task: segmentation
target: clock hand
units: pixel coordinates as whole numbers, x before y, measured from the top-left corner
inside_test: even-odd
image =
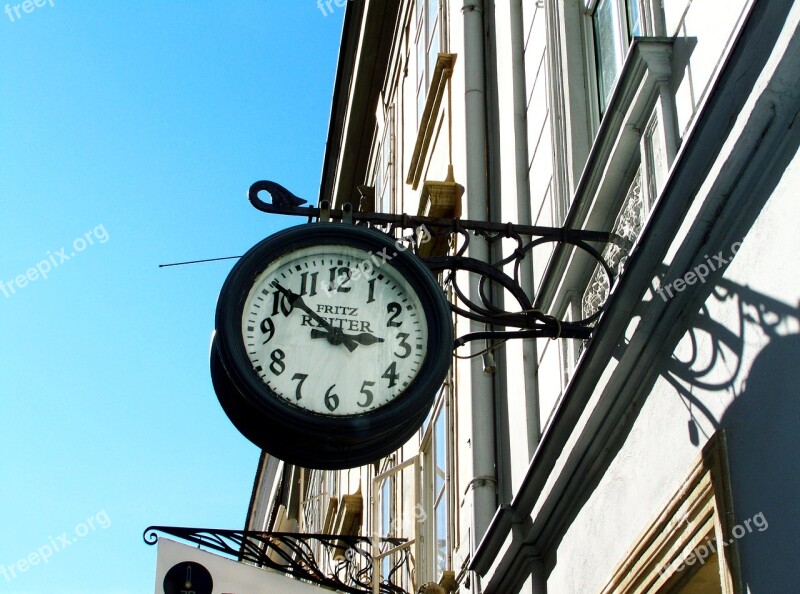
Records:
[[[350,337],[342,332],[341,329],[335,328],[326,320],[311,309],[304,301],[301,296],[285,288],[277,281],[273,281],[272,285],[286,297],[292,308],[297,307],[304,311],[321,326],[327,330],[329,334],[327,337],[331,344],[344,344],[347,349],[352,352],[357,348],[358,344]],[[312,328],[312,335],[314,331]]]
[[[342,333],[343,337],[350,339],[362,345],[368,345],[385,342],[383,338],[380,338],[368,333],[350,334]],[[312,329],[311,334],[311,338],[329,338],[330,334],[324,330]]]

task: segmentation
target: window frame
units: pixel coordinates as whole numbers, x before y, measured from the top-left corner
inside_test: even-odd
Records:
[[[608,102],[612,96],[634,37],[645,36],[651,31],[652,14],[648,0],[583,0],[584,19],[585,25],[583,29],[584,43],[584,59],[586,60],[590,91],[587,93],[593,125],[596,129],[605,114]],[[595,27],[595,19],[598,8],[604,1],[614,8],[612,25],[616,30],[616,69],[614,79],[610,86],[604,103],[601,92],[599,49]],[[631,5],[636,5],[639,17],[639,31],[633,32],[630,21]]]
[[[662,593],[673,592],[693,576],[693,563],[680,563],[710,538],[715,542],[721,590],[725,594],[741,594],[745,591],[741,579],[741,570],[736,539],[733,534],[734,519],[727,448],[724,429],[719,429],[709,440],[672,497],[640,535],[636,543],[619,563],[600,594],[630,594],[643,591]]]
[[[427,521],[423,523],[421,537],[421,561],[423,580],[438,582],[446,572],[453,570],[453,551],[455,547],[455,526],[456,520],[453,502],[453,487],[452,483],[454,452],[454,441],[452,419],[451,392],[449,384],[445,384],[425,423],[420,447],[422,492],[421,502]],[[444,504],[445,515],[444,519],[445,539],[443,564],[438,563],[437,520],[436,511],[439,504]],[[440,418],[443,424],[442,444],[444,448],[444,475],[440,489],[437,486],[437,423]]]
[[[415,29],[414,38],[416,62],[415,94],[416,102],[416,117],[417,127],[420,124],[437,59],[439,53],[444,52],[443,0],[416,0],[415,7]],[[432,19],[430,13],[435,4],[436,13]]]
[[[422,556],[420,531],[424,529],[424,517],[420,518],[417,515],[422,499],[418,478],[421,472],[421,456],[416,455],[400,463],[395,462],[397,458],[393,455],[384,460],[382,471],[377,473],[371,480],[370,519],[373,560],[372,569],[372,580],[373,594],[379,594],[380,585],[387,567],[387,562],[390,566],[393,556],[402,550],[407,549],[412,559],[418,561]],[[403,485],[402,475],[407,469],[413,473],[414,483],[410,510],[406,502],[400,503],[398,495],[398,487]],[[410,572],[402,576],[403,585],[420,585],[421,581],[419,564],[417,561]],[[382,495],[388,491],[391,499],[388,503],[392,516],[389,522],[389,534],[382,534],[384,505]],[[382,550],[380,538],[391,535],[407,538],[406,542],[398,546]],[[408,510],[409,515],[411,534],[399,534],[403,531],[404,515]],[[389,489],[384,490],[385,483],[389,485]]]
[[[386,105],[380,100],[376,113],[377,126],[373,136],[372,147],[368,169],[374,190],[374,205],[377,212],[394,212],[397,198],[395,169],[397,152],[396,111],[395,104]]]

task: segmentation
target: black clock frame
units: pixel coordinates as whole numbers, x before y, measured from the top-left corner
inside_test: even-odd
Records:
[[[310,468],[348,468],[371,462],[395,450],[408,440],[424,421],[445,378],[451,361],[454,332],[450,307],[439,284],[426,265],[410,252],[398,249],[395,241],[384,233],[357,226],[339,223],[316,223],[292,227],[268,237],[249,250],[232,269],[222,288],[216,310],[216,334],[211,355],[212,379],[223,409],[242,434],[258,446],[286,461]],[[289,402],[269,388],[257,374],[247,354],[241,331],[241,322],[245,301],[258,276],[277,258],[304,248],[325,245],[349,246],[370,253],[390,253],[393,259],[382,264],[396,269],[407,281],[418,296],[428,325],[427,352],[417,375],[401,394],[380,409],[352,415],[325,415],[303,409]]]

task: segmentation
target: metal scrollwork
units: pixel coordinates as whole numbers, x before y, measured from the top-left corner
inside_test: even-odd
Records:
[[[328,201],[320,201],[319,207],[304,207],[286,200],[283,192],[273,193],[274,182],[261,181],[252,185],[248,195],[252,206],[265,213],[307,217],[309,222],[315,220],[337,220],[371,226],[393,236],[404,230],[412,230],[412,247],[433,273],[443,273],[445,287],[451,288],[456,298],[450,309],[457,315],[486,324],[491,330],[470,333],[456,339],[454,348],[474,340],[501,340],[515,338],[558,338],[587,339],[591,337],[593,323],[602,313],[604,303],[599,303],[585,319],[570,322],[561,321],[534,308],[532,296],[528,295],[520,284],[521,269],[525,259],[535,247],[548,243],[567,244],[582,251],[594,260],[606,286],[612,286],[616,272],[593,243],[616,247],[626,254],[633,242],[617,233],[458,219],[447,219],[386,213],[354,212],[348,203],[340,210],[334,210]],[[508,239],[516,245],[510,254],[494,262],[486,262],[466,256],[471,237],[482,237],[491,245]],[[424,257],[420,254],[418,237],[421,229],[434,238],[450,238],[450,246],[457,246],[455,255]],[[464,272],[478,276],[478,303],[459,286],[457,272]],[[516,307],[511,311],[496,304],[494,295],[502,291],[513,298]],[[261,191],[268,191],[274,199],[271,204],[258,197]]]
[[[372,593],[373,558],[372,553],[373,541],[368,537],[322,534],[306,534],[157,526],[151,526],[144,531],[143,538],[148,545],[156,545],[159,533],[176,537],[204,548],[261,567],[278,571],[296,578],[343,592],[354,594]],[[402,572],[411,563],[408,548],[398,548],[407,540],[398,538],[381,538],[378,549],[382,553],[397,548],[393,563],[379,585],[380,594],[409,594],[398,584]]]

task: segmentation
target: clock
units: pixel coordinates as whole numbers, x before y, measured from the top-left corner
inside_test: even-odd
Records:
[[[163,583],[163,588],[164,594],[212,594],[213,590],[213,580],[209,571],[202,565],[197,562],[186,561],[173,566],[166,574]]]
[[[287,229],[259,242],[234,266],[220,293],[216,315],[216,333],[211,355],[212,380],[222,407],[235,426],[256,445],[286,461],[313,468],[347,468],[375,460],[401,446],[422,424],[449,369],[453,340],[452,314],[442,289],[427,267],[401,243],[378,231],[343,223],[315,223]]]

